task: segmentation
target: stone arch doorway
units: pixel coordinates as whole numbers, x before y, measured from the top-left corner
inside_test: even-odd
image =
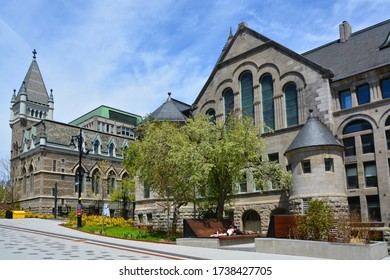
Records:
[[[261,232],[261,221],[260,216],[257,211],[253,210],[249,210],[245,212],[244,213],[242,217],[243,223],[243,230],[247,231],[260,232]]]

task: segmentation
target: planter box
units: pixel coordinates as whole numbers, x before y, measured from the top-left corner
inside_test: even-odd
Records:
[[[290,255],[303,256],[329,259],[352,260],[379,260],[388,256],[387,246],[386,242],[375,242],[371,244],[351,244],[331,242],[325,242],[289,239],[261,238],[255,238],[255,246],[256,252],[263,253],[268,253]]]
[[[176,244],[182,246],[202,247],[207,248],[220,248],[224,246],[228,246],[245,244],[254,243],[256,236],[246,235],[237,235],[233,236],[224,236],[208,238],[180,238],[176,239]]]

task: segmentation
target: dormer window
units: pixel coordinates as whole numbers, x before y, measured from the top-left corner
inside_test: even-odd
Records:
[[[381,50],[385,48],[390,47],[390,31],[387,36],[385,41],[384,42],[379,48]]]

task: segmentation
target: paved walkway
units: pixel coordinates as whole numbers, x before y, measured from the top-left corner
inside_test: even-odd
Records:
[[[309,260],[314,258],[274,254],[257,253],[254,249],[254,244],[250,244],[230,246],[225,249],[215,249],[192,247],[136,241],[113,238],[85,233],[67,228],[59,225],[64,221],[53,220],[33,219],[0,219],[0,226],[11,226],[64,235],[69,238],[61,238],[51,237],[44,234],[38,234],[21,231],[16,231],[4,228],[0,228],[0,259],[5,260],[10,260],[23,259],[27,260],[34,259],[80,259],[84,260],[97,259],[127,260],[134,259],[167,259],[167,256],[177,256],[178,258],[201,259],[224,260]],[[109,246],[96,246],[93,241],[109,243]],[[126,246],[127,250],[118,249]],[[386,259],[390,260],[390,256]]]

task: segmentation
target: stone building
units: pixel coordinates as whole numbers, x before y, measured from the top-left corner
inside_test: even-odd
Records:
[[[108,107],[102,106],[80,117],[69,124],[53,121],[54,100],[52,91],[48,95],[36,58],[36,53],[34,49],[33,60],[18,92],[14,91],[11,102],[10,125],[12,132],[11,159],[11,182],[14,188],[15,200],[20,208],[40,213],[51,213],[54,206],[54,199],[53,188],[57,187],[57,200],[60,212],[67,213],[70,207],[75,207],[78,200],[78,188],[81,187],[81,191],[82,202],[85,210],[97,211],[102,207],[103,201],[108,201],[114,190],[120,188],[122,180],[128,177],[122,165],[123,151],[134,139],[133,128],[143,120],[140,116]],[[82,147],[70,145],[77,137],[81,137]],[[79,173],[77,169],[81,166],[81,186],[79,186]],[[111,206],[111,209],[120,208],[119,202]],[[79,160],[81,152],[81,164]]]
[[[246,183],[239,185],[234,205],[226,210],[226,215],[244,230],[267,231],[272,213],[303,213],[309,199],[319,198],[331,203],[340,213],[348,210],[364,220],[390,222],[390,19],[354,33],[348,22],[341,23],[339,27],[340,37],[334,41],[302,54],[297,53],[253,30],[245,23],[240,23],[234,35],[230,32],[228,39],[207,81],[191,106],[169,97],[165,103],[150,115],[154,118],[181,122],[188,116],[202,113],[214,116],[217,121],[223,121],[230,112],[252,117],[256,125],[261,126],[266,143],[263,159],[278,162],[292,171],[294,184],[289,194],[274,189],[260,193],[248,175]],[[99,199],[101,188],[93,183],[98,181],[99,162],[103,159],[109,160],[111,176],[103,175],[108,184],[118,184],[127,175],[121,164],[124,149],[133,139],[131,132],[134,121],[123,126],[109,116],[98,108],[69,124],[58,123],[53,120],[54,102],[52,92],[48,94],[42,80],[34,54],[34,59],[19,92],[12,97],[10,123],[12,130],[12,180],[16,187],[18,195],[17,199],[22,208],[51,209],[53,203],[51,189],[57,182],[62,205],[75,203],[76,195],[75,179],[78,165],[77,150],[69,146],[70,138],[81,133],[78,126],[82,126],[83,152],[90,151],[88,155],[83,155],[83,173],[96,176],[92,183],[85,183],[86,190],[82,200],[91,203]],[[141,184],[137,191],[135,220],[138,224],[166,227],[166,209],[159,204],[160,199]],[[192,206],[188,205],[181,213],[183,217],[192,216]]]
[[[235,34],[231,33],[225,46],[209,77],[193,104],[195,114],[213,114],[217,120],[223,121],[230,112],[252,117],[256,125],[261,126],[267,143],[264,158],[281,164],[293,170],[294,182],[289,198],[275,191],[259,194],[249,179],[246,188],[240,188],[231,214],[237,223],[245,229],[267,229],[270,213],[283,210],[303,213],[307,200],[316,197],[327,197],[342,209],[347,208],[364,220],[390,222],[390,181],[389,177],[390,135],[390,20],[353,33],[350,24],[346,21],[339,25],[340,38],[303,54],[299,54],[249,28],[246,23],[240,23]],[[315,145],[300,146],[294,147],[294,143],[304,143],[299,133],[315,119],[310,116],[309,109],[328,130],[333,139],[326,139],[319,136],[313,139],[317,141]]]

